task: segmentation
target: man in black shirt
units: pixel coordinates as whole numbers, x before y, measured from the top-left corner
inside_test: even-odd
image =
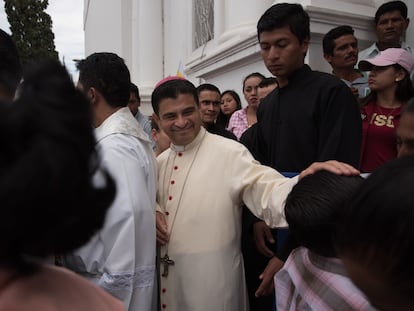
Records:
[[[308,50],[310,39],[310,26],[309,17],[300,4],[279,3],[272,6],[262,15],[257,24],[258,36],[262,57],[266,66],[271,73],[277,77],[279,86],[262,101],[258,109],[258,120],[256,132],[256,149],[254,153],[258,154],[263,163],[272,167],[281,172],[299,172],[313,162],[331,159],[345,162],[358,168],[361,142],[361,120],[357,101],[348,87],[337,78],[329,74],[313,71],[304,61]],[[265,292],[267,287],[273,285],[273,275],[276,269],[266,268],[262,283],[256,294],[260,296]],[[283,256],[278,257],[287,257],[288,253]]]

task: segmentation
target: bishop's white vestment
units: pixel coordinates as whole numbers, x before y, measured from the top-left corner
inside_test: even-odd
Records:
[[[96,129],[97,147],[102,159],[102,164],[115,179],[117,191],[115,199],[107,213],[103,228],[85,245],[73,253],[64,257],[64,266],[79,273],[124,302],[128,311],[143,311],[156,310],[156,301],[157,289],[155,264],[156,252],[155,207],[157,166],[155,158],[147,135],[138,124],[128,108],[122,108],[109,117]]]
[[[260,165],[243,145],[235,141],[209,133],[202,127],[195,140],[186,146],[173,146],[157,157],[159,172],[158,178],[159,186],[157,200],[159,205],[157,209],[165,215],[170,236],[169,243],[161,248],[161,258],[167,254],[174,264],[168,266],[168,276],[160,278],[160,296],[161,310],[186,311],[239,311],[248,310],[248,306],[241,249],[241,228],[242,200],[256,216],[264,219],[271,227],[287,227],[283,210],[285,198],[297,181],[297,178],[288,179],[269,167]],[[164,266],[161,262],[160,270],[163,274]]]

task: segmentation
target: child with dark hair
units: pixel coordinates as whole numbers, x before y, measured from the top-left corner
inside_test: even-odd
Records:
[[[337,242],[339,255],[342,259],[351,279],[367,296],[373,305],[379,309],[386,311],[397,310],[401,311],[414,310],[414,298],[412,294],[414,290],[414,253],[413,249],[414,233],[414,219],[413,198],[414,186],[413,182],[414,170],[414,156],[404,156],[387,163],[372,173],[363,184],[347,209],[340,224]]]
[[[313,310],[317,311],[332,310],[374,310],[361,292],[355,287],[347,276],[345,269],[335,250],[333,239],[340,213],[347,207],[347,202],[358,190],[363,180],[360,176],[339,176],[326,171],[319,171],[302,179],[293,188],[286,200],[285,213],[289,228],[300,246],[291,252],[284,266],[275,276],[275,287],[277,310]]]
[[[103,225],[106,213],[115,195],[115,185],[108,173],[100,168],[100,162],[95,150],[95,138],[90,124],[92,123],[90,106],[81,93],[75,90],[73,83],[65,68],[55,62],[40,65],[28,72],[21,87],[19,98],[14,102],[1,102],[0,107],[0,142],[2,149],[0,156],[0,199],[2,203],[0,222],[0,310],[124,310],[122,303],[81,277],[65,269],[46,264],[44,260],[58,253],[71,251],[85,244]]]

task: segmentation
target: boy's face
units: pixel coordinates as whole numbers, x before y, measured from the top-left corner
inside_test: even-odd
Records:
[[[287,26],[282,28],[278,28],[271,31],[264,31],[259,36],[259,40],[262,57],[267,68],[273,75],[278,77],[278,79],[285,79],[289,77],[291,73],[302,67],[304,63],[304,59],[308,49],[309,40],[305,40],[304,42],[300,43],[297,37],[291,32],[289,27]]]

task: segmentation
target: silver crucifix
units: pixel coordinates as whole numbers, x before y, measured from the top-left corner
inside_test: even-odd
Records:
[[[169,265],[173,265],[175,264],[173,260],[169,258],[168,254],[165,254],[164,257],[161,258],[160,261],[163,266],[163,271],[162,276],[167,278],[168,274]]]

